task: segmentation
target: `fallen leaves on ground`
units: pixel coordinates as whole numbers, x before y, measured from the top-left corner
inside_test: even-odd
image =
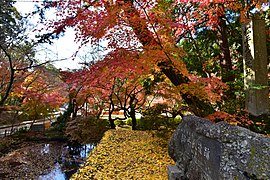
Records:
[[[167,166],[174,163],[172,159],[168,156],[167,149],[168,139],[161,138],[152,133],[144,131],[118,130],[110,130],[105,133],[103,138],[96,148],[92,152],[85,164],[81,167],[77,173],[73,175],[71,179],[103,179],[101,180],[110,179],[153,179],[157,180],[167,179]]]
[[[54,142],[50,142],[50,144],[43,143],[37,144],[33,144],[16,150],[11,152],[0,158],[0,179],[17,179],[21,180],[26,179],[38,179],[39,175],[44,174],[51,171],[50,170],[54,165],[57,159],[60,157],[61,153],[62,143]]]

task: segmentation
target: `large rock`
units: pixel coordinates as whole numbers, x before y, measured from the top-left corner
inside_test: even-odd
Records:
[[[215,124],[205,119],[194,116],[186,116],[180,124],[173,136],[169,145],[169,155],[173,158],[176,163],[175,167],[170,165],[168,171],[169,175],[169,179],[180,179],[199,180],[203,179],[208,180],[217,180],[222,179],[226,180],[231,179],[270,179],[270,138],[252,132],[247,129],[236,126],[233,126],[225,122],[220,122]]]

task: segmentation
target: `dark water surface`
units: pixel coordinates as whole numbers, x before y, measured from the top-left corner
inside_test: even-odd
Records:
[[[95,148],[95,144],[77,145],[66,144],[58,142],[51,142],[47,143],[42,143],[29,145],[22,148],[16,150],[0,158],[0,179],[28,179],[51,180],[66,180],[70,178],[78,169],[80,165],[85,161],[91,151]]]
[[[63,145],[63,146],[61,150],[61,155],[57,161],[54,165],[49,171],[49,172],[43,175],[40,175],[38,179],[41,180],[47,180],[51,179],[58,180],[66,180],[70,178],[79,168],[80,164],[81,164],[85,161],[89,154],[95,146],[95,145],[91,144],[87,144],[82,146],[80,145]],[[43,147],[42,153],[46,153],[46,152],[50,151],[50,144],[44,144],[44,149]]]

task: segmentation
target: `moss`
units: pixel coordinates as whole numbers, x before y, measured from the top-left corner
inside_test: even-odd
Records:
[[[255,157],[256,153],[256,149],[253,145],[250,150],[251,159],[253,159]]]
[[[254,159],[256,155],[256,148],[253,146],[251,146],[250,151],[250,158],[248,164],[248,169],[253,169],[254,164],[254,160],[256,159]]]
[[[264,177],[260,177],[262,176],[261,172],[265,172],[269,169],[266,169],[265,163],[260,163],[256,162],[256,160],[257,150],[255,146],[251,146],[250,151],[250,157],[248,165],[248,170],[249,168],[250,172],[254,172],[255,168],[258,174],[256,174],[260,176],[259,177],[255,177],[257,176],[254,174],[250,174],[246,172],[248,177],[251,179],[259,179]],[[256,167],[253,166],[257,165],[256,166]]]

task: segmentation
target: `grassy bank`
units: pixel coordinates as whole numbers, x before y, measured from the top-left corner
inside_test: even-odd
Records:
[[[143,131],[119,130],[110,130],[105,133],[103,138],[96,148],[89,157],[86,162],[71,179],[119,179],[159,179],[167,179],[167,166],[174,163],[167,153],[168,137],[167,139],[164,133],[161,138],[155,134],[149,132]]]

